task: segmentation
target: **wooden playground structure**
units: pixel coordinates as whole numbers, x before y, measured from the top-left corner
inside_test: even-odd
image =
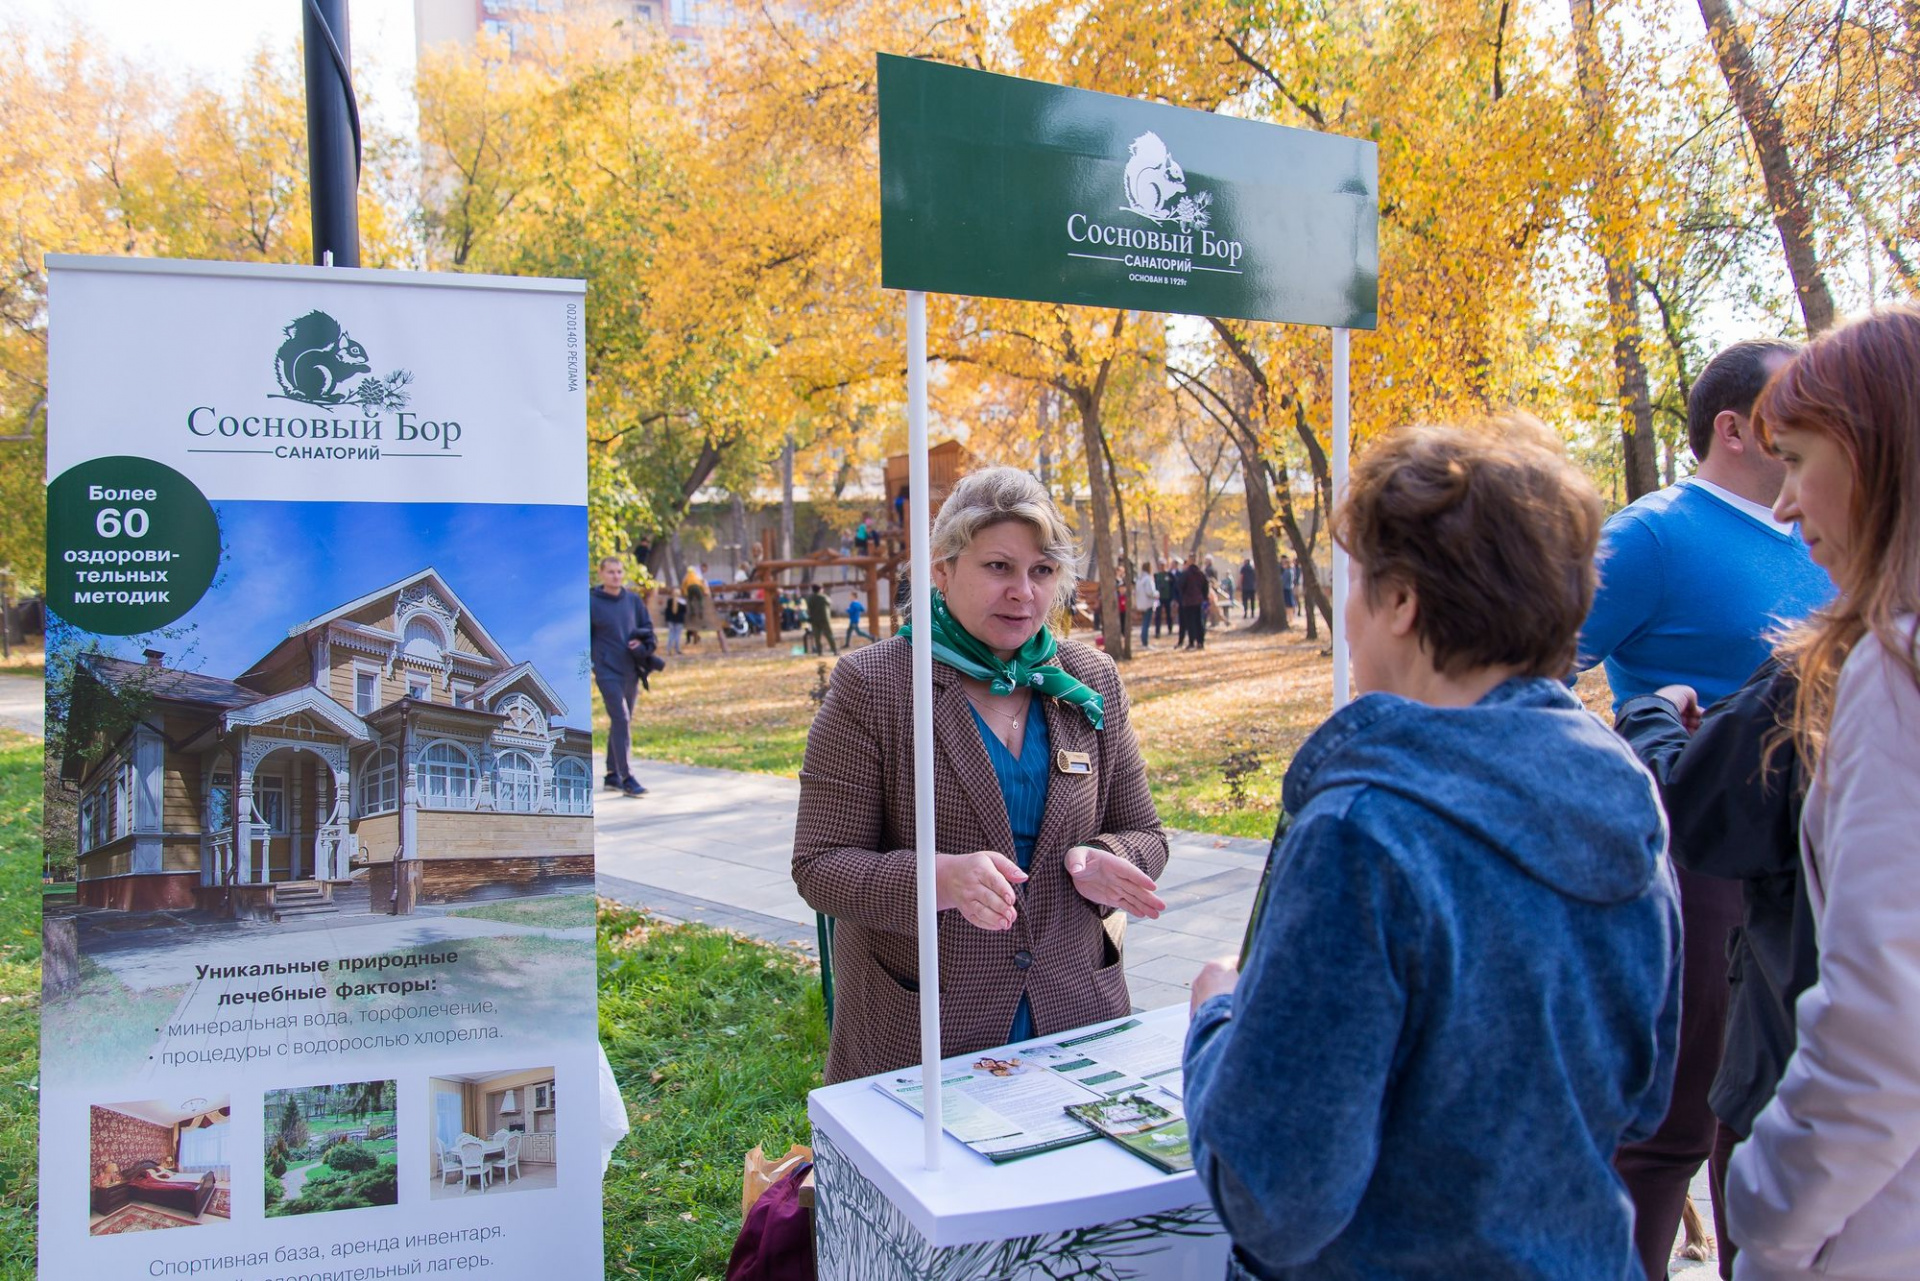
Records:
[[[903,532],[911,515],[911,498],[907,482],[908,458],[905,454],[889,457],[884,468],[887,524],[870,524],[873,545],[865,553],[825,550],[802,557],[775,559],[772,530],[762,532],[761,554],[755,559],[751,578],[709,589],[716,618],[724,620],[737,611],[752,610],[762,614],[767,647],[778,648],[787,630],[807,631],[804,623],[797,629],[783,628],[781,597],[801,585],[820,585],[830,594],[844,587],[865,599],[869,627],[878,638],[883,584],[889,635],[899,630],[900,622],[895,606],[899,583],[906,572],[908,551]],[[947,441],[929,450],[929,474],[934,516],[953,486],[977,464],[958,441]],[[783,576],[799,573],[799,583],[783,583]]]
[[[867,552],[824,550],[801,557],[775,558],[774,531],[765,529],[748,579],[709,588],[711,605],[723,635],[732,615],[746,611],[761,615],[767,648],[779,648],[793,632],[805,636],[804,606],[798,608],[803,620],[796,628],[783,625],[782,599],[801,587],[820,585],[831,595],[844,589],[865,600],[867,626],[876,638],[897,633],[902,622],[896,608],[900,581],[906,574],[909,551],[902,532],[911,518],[907,455],[888,457],[884,470],[888,524],[870,523],[871,544]],[[958,441],[946,441],[929,449],[929,471],[934,517],[953,486],[979,464]],[[1098,603],[1098,578],[1089,578],[1079,583],[1075,605],[1067,620],[1068,628],[1093,627]],[[880,631],[883,615],[887,631]]]

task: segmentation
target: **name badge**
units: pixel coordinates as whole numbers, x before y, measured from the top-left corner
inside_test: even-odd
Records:
[[[1089,753],[1069,751],[1061,749],[1056,752],[1055,759],[1056,770],[1062,774],[1077,775],[1089,775],[1094,771]]]

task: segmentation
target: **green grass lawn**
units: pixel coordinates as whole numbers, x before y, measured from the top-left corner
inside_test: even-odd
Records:
[[[802,955],[702,927],[666,925],[624,907],[603,903],[600,919],[600,1031],[626,1103],[633,1130],[616,1152],[605,1186],[606,1275],[680,1281],[721,1277],[738,1229],[742,1157],[756,1142],[775,1156],[809,1137],[804,1096],[819,1084],[827,1037],[816,966]]]
[[[594,922],[594,897],[589,893],[569,893],[503,900],[478,904],[453,910],[449,915],[498,921],[531,927],[565,929],[591,927]]]
[[[1325,632],[1310,643],[1298,627],[1277,637],[1227,629],[1210,634],[1204,652],[1176,652],[1165,639],[1120,667],[1160,819],[1168,827],[1267,840],[1274,829],[1285,771],[1299,747],[1330,713],[1333,670]],[[654,679],[651,693],[643,694],[634,721],[635,752],[638,756],[684,764],[798,777],[821,675],[834,661],[752,649],[680,662]],[[1594,710],[1605,713],[1610,703],[1602,670],[1583,675],[1577,690]],[[1244,767],[1237,796],[1228,776],[1228,761],[1237,756]],[[596,743],[604,749],[606,720],[595,699]]]
[[[41,751],[39,739],[0,729],[0,1278],[10,1281],[34,1276],[36,1231],[40,945],[39,831],[41,820]]]

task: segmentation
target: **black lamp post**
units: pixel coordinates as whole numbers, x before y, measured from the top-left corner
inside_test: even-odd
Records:
[[[303,0],[303,36],[314,264],[359,267],[357,196],[361,151],[361,128],[351,77],[351,53],[347,0]]]

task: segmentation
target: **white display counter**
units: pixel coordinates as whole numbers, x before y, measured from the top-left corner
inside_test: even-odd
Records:
[[[1105,1138],[996,1165],[945,1134],[939,1172],[925,1169],[922,1121],[913,1111],[881,1093],[869,1078],[814,1090],[808,1101],[816,1164],[815,1240],[821,1281],[903,1281],[907,1278],[938,1278],[942,1281],[1050,1281],[1065,1277],[1167,1281],[1218,1281],[1225,1273],[1229,1242],[1194,1173],[1166,1174]],[[1177,1040],[1183,1039],[1188,1012],[1185,1004],[1131,1016]],[[1095,1030],[1125,1021],[1117,1019],[1082,1030]]]

